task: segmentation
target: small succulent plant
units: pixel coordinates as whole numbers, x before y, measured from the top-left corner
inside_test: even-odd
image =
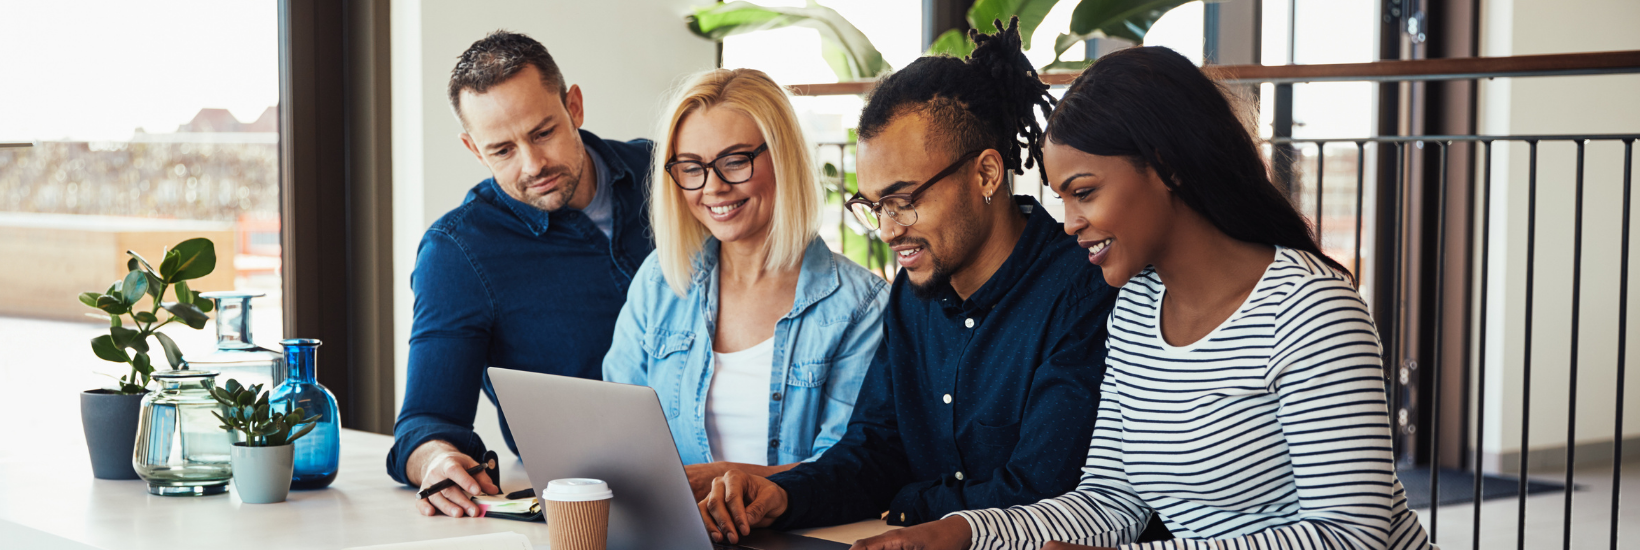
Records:
[[[292,443],[312,430],[321,417],[317,415],[307,417],[304,410],[298,406],[287,414],[270,410],[268,393],[262,391],[262,384],[244,387],[236,380],[229,379],[224,387],[211,387],[211,394],[223,407],[225,414],[212,412],[222,423],[222,429],[238,432],[244,436],[244,445],[250,447],[274,447]]]

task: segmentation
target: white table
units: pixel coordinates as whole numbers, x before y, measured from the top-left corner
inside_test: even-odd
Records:
[[[384,462],[392,437],[353,430],[343,430],[341,468],[337,481],[327,490],[293,491],[286,503],[258,505],[243,504],[234,493],[204,497],[163,497],[147,494],[144,482],[96,480],[92,476],[76,411],[69,415],[38,415],[29,419],[10,419],[0,457],[0,548],[190,549],[333,548],[433,539],[512,531],[527,535],[539,548],[547,544],[546,524],[478,518],[423,517],[414,511],[415,491],[394,483],[385,473]],[[891,529],[879,520],[803,532],[811,536],[847,543]],[[502,488],[514,490],[531,486],[517,458],[507,457],[503,467]],[[42,464],[23,448],[55,449],[56,457]]]

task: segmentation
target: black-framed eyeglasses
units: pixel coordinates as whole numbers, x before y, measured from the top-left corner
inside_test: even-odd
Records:
[[[724,183],[737,184],[745,182],[752,178],[755,158],[767,150],[769,146],[765,143],[750,152],[740,152],[724,154],[708,162],[689,160],[674,160],[665,164],[665,170],[680,188],[691,191],[703,188],[706,182],[708,166]]]
[[[908,193],[899,193],[887,195],[874,202],[868,200],[857,193],[844,205],[865,225],[871,229],[880,229],[879,216],[885,216],[902,226],[910,226],[917,222],[915,203],[922,194],[936,183],[956,172],[964,163],[981,155],[984,150],[976,150],[963,155],[937,174]]]

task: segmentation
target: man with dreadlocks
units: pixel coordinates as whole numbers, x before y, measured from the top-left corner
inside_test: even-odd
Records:
[[[844,438],[818,459],[765,479],[733,471],[719,478],[699,508],[714,540],[735,542],[753,527],[795,528],[834,525],[883,516],[892,525],[915,525],[963,510],[1024,504],[1073,489],[1086,458],[1085,438],[1092,431],[1104,366],[1105,323],[1117,294],[1085,262],[1086,254],[1033,197],[1011,195],[1007,174],[1040,162],[1042,133],[1034,110],[1050,111],[1054,102],[1021,50],[1016,20],[992,36],[969,32],[977,47],[969,58],[925,57],[881,81],[859,121],[859,194],[848,202],[861,221],[880,230],[902,267],[893,284],[880,347],[869,370]]]

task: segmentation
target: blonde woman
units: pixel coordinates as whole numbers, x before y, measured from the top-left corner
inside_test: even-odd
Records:
[[[651,179],[651,218],[657,247],[635,276],[603,366],[605,380],[654,387],[698,499],[709,492],[712,479],[732,469],[764,477],[817,457],[843,436],[860,387],[881,340],[881,317],[889,292],[885,281],[830,250],[818,236],[824,194],[786,92],[760,71],[719,69],[697,75],[679,92],[658,135]]]

